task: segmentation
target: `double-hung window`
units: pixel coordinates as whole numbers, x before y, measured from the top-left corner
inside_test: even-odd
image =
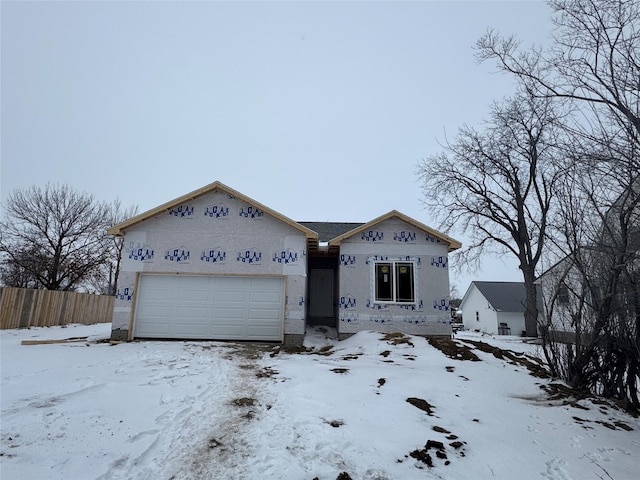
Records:
[[[376,302],[394,303],[415,303],[415,298],[414,263],[403,261],[387,261],[374,263],[375,299]]]

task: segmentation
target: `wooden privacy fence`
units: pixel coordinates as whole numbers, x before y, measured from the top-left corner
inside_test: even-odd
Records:
[[[111,322],[115,297],[71,292],[4,287],[0,287],[0,329],[9,329],[30,327],[55,326],[75,323],[84,324],[106,323]]]

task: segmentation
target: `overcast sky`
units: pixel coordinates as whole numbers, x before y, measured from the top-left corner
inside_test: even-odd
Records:
[[[517,34],[526,44],[547,42],[550,32],[549,9],[543,1],[284,2],[199,1],[1,2],[1,163],[0,196],[3,203],[12,190],[61,182],[109,201],[119,198],[125,206],[136,204],[142,212],[217,180],[297,221],[367,221],[395,209],[437,229],[433,213],[423,208],[416,170],[419,161],[440,151],[445,132],[451,139],[462,124],[477,125],[486,117],[491,102],[513,92],[514,83],[491,64],[478,65],[473,59],[473,45],[489,26],[504,34]],[[461,296],[471,280],[523,281],[515,263],[488,257],[476,274],[452,272],[451,279]],[[448,232],[464,243],[465,239],[459,232]]]

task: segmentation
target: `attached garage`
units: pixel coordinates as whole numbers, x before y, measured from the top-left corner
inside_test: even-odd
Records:
[[[209,339],[224,340],[283,341],[285,290],[284,276],[238,276],[141,273],[139,279],[135,304],[133,328],[133,338]]]

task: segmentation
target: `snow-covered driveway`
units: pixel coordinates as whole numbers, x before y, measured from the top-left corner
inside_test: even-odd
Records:
[[[640,421],[607,403],[549,395],[563,392],[562,384],[529,374],[536,348],[514,337],[483,337],[467,333],[458,334],[458,341],[437,348],[421,338],[362,332],[340,343],[317,331],[307,334],[307,350],[299,353],[278,352],[278,347],[216,342],[137,342],[113,346],[95,340],[109,336],[109,325],[1,331],[2,351],[0,474],[1,480],[61,479],[243,480],[428,479],[582,480],[588,478],[639,479]],[[87,342],[24,346],[21,340],[81,337],[90,336]],[[520,356],[503,351],[491,351],[494,346],[518,352]]]
[[[254,347],[223,343],[157,342],[130,343],[112,346],[94,341],[108,336],[109,325],[75,326],[2,332],[2,420],[1,479],[66,479],[171,478],[180,479],[207,478],[198,474],[209,465],[214,449],[218,470],[233,472],[250,452],[242,437],[243,425],[252,414],[251,399],[255,399],[260,385],[251,366],[256,366]],[[79,337],[89,335],[89,341],[76,343],[23,346],[21,340]]]

